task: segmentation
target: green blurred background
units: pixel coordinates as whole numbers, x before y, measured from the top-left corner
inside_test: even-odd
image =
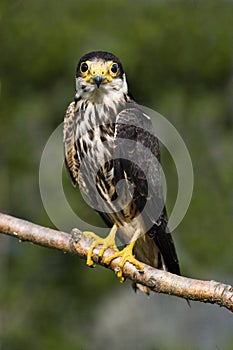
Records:
[[[195,184],[192,201],[187,214],[174,235],[183,273],[194,278],[219,280],[228,283],[233,283],[232,269],[233,263],[233,236],[232,232],[233,216],[233,102],[232,98],[233,86],[233,5],[232,1],[75,1],[35,0],[7,1],[1,0],[0,5],[0,165],[0,211],[43,225],[54,227],[41,202],[38,177],[40,160],[45,144],[53,131],[62,121],[66,107],[73,98],[75,85],[74,78],[76,64],[81,55],[92,50],[105,50],[115,53],[123,63],[132,92],[139,103],[154,109],[169,119],[182,136],[190,152],[194,169]],[[22,243],[2,235],[0,239],[0,350],[37,349],[125,349],[187,349],[187,343],[190,349],[233,349],[232,317],[227,311],[215,306],[193,303],[190,310],[183,300],[168,296],[152,295],[149,299],[141,294],[134,294],[128,282],[121,286],[113,273],[102,268],[88,269],[80,259],[60,252]],[[88,222],[101,224],[99,219],[86,207],[80,206],[81,199],[64,172],[63,181],[65,189],[74,210]],[[168,184],[168,206],[171,211],[177,189],[176,171],[168,154],[164,151],[163,158]]]

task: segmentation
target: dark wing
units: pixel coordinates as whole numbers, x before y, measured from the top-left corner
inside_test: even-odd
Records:
[[[132,108],[125,109],[118,114],[116,121],[115,139],[114,172],[114,178],[117,183],[121,178],[125,178],[133,184],[134,190],[133,198],[139,211],[140,211],[144,221],[147,233],[152,237],[162,256],[165,265],[168,271],[176,274],[180,274],[178,259],[172,237],[167,227],[167,216],[164,202],[160,169],[160,158],[159,143],[157,137],[155,136],[150,118],[135,104]]]
[[[68,106],[64,120],[63,138],[64,144],[65,163],[69,174],[71,178],[73,185],[77,185],[78,181],[78,177],[80,162],[78,155],[75,139],[76,127],[76,119],[75,112],[76,114],[75,106],[76,108],[75,102],[73,102]]]

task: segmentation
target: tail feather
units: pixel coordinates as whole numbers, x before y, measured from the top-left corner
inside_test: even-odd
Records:
[[[154,237],[155,244],[156,244],[162,256],[165,265],[167,270],[172,273],[179,275],[181,275],[178,258],[176,252],[175,246],[171,235],[170,232],[163,232],[165,231],[159,232],[161,231],[157,229],[155,234]]]

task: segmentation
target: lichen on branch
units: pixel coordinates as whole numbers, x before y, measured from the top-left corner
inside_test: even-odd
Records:
[[[163,293],[180,297],[185,299],[214,304],[224,307],[233,312],[233,287],[219,282],[198,280],[181,276],[175,275],[165,271],[159,270],[145,264],[143,272],[139,271],[133,264],[126,262],[123,269],[124,276],[132,281],[148,287],[153,291],[159,293]],[[43,246],[64,251],[68,253],[75,254],[85,259],[92,243],[91,239],[87,237],[78,229],[73,230],[72,234],[44,227],[15,217],[0,213],[0,232],[18,239],[21,241],[26,241]],[[98,256],[101,247],[96,247],[93,252],[94,254],[93,259],[95,263],[103,266],[117,272],[121,258],[114,259],[109,266],[104,265],[104,260],[115,252],[111,249],[107,249],[100,260]]]

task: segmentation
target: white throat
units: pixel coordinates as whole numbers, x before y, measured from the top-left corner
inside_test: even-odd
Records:
[[[111,82],[105,84],[101,84],[98,88],[96,85],[89,83],[85,81],[81,78],[76,78],[76,98],[89,101],[95,104],[101,103],[105,104],[110,105],[114,102],[117,103],[121,101],[124,97],[124,95],[128,93],[128,88],[126,78],[124,73],[122,78],[116,78]]]

